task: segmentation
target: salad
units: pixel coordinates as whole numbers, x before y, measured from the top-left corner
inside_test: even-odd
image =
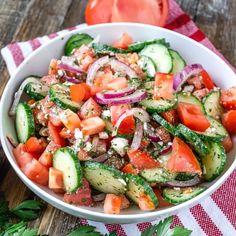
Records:
[[[124,33],[120,40],[111,45],[99,43],[99,37],[94,39],[87,34],[74,34],[65,44],[65,55],[60,59],[52,59],[49,66],[48,74],[43,76],[31,75],[24,80],[16,94],[9,114],[15,117],[15,126],[19,143],[13,142],[12,137],[7,137],[14,146],[13,152],[16,160],[23,173],[35,183],[47,186],[53,191],[62,195],[65,202],[81,206],[92,206],[102,203],[106,214],[117,214],[134,203],[143,211],[149,211],[186,201],[205,191],[204,182],[213,181],[223,172],[227,158],[226,153],[232,149],[231,134],[236,133],[236,87],[224,91],[216,86],[212,78],[200,64],[188,65],[180,54],[172,48],[165,39],[157,39],[141,42],[134,42],[130,35]],[[21,103],[23,94],[27,95],[27,99]]]

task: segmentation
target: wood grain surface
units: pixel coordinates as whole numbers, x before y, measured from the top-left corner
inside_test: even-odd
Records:
[[[51,33],[67,27],[73,26],[84,21],[84,9],[88,0],[0,0],[0,48],[14,41],[24,41],[42,35]],[[192,18],[196,23],[205,33],[215,45],[232,64],[236,66],[236,0],[176,0],[181,6]],[[62,212],[48,205],[39,219],[31,223],[31,226],[39,227],[40,233],[44,233],[52,235],[64,235],[79,224],[79,219]],[[0,145],[0,189],[5,192],[7,198],[12,206],[27,198],[35,196],[30,190],[29,191],[19,179],[10,167]],[[0,56],[0,95],[9,77],[5,64]]]

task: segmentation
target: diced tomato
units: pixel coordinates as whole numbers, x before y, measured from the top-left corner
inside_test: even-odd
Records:
[[[103,131],[105,127],[105,123],[101,118],[97,116],[98,117],[93,117],[86,119],[82,121],[81,122],[82,131],[84,135],[93,135]]]
[[[224,114],[223,114],[222,118],[222,122],[224,126],[231,134],[235,134],[236,132],[236,110],[231,110],[229,111]]]
[[[171,157],[168,159],[167,164],[167,169],[174,172],[189,172],[196,173],[200,175],[202,174],[202,171],[199,163],[197,159],[193,153],[190,147],[186,144],[179,138],[175,137],[173,141]]]
[[[179,101],[177,108],[177,109],[181,122],[189,128],[195,131],[199,131],[201,132],[205,131],[209,126],[210,128],[210,123],[206,117],[201,109],[196,105],[188,103],[180,102]]]
[[[129,0],[127,3],[127,0],[116,0],[113,5],[112,12],[111,22],[136,22],[160,26],[164,26],[167,18],[168,12],[168,1],[166,0],[159,0],[161,1],[153,0]]]
[[[90,206],[94,205],[94,202],[91,195],[91,190],[88,182],[84,177],[82,181],[82,185],[80,188],[79,187],[75,193],[68,193],[64,194],[64,200],[65,202],[74,204],[82,206]]]
[[[85,89],[85,94],[84,101],[88,100],[91,96],[91,88],[88,84],[84,83],[82,83]]]
[[[187,78],[187,82],[186,80],[187,84],[195,86],[194,87],[194,89],[199,90],[204,88],[204,85],[202,80],[200,76],[198,75],[194,75],[196,76],[193,76],[188,79]]]
[[[149,169],[157,167],[160,167],[160,163],[152,158],[148,153],[137,150],[135,151],[131,149],[130,148],[127,152],[129,159],[131,164],[138,169]]]
[[[142,211],[148,211],[155,210],[155,206],[153,202],[151,200],[149,196],[144,193],[142,193],[138,199],[138,203],[139,207]]]
[[[34,157],[33,156],[31,153],[26,152],[25,147],[25,145],[21,143],[19,144],[18,144],[16,148],[13,149],[13,153],[15,157],[17,163],[21,169],[27,165],[25,164],[27,164],[32,161]]]
[[[85,119],[97,116],[100,116],[102,111],[102,109],[96,102],[93,98],[91,98],[85,102],[82,106],[80,110],[80,113],[79,114],[82,119]]]
[[[51,85],[59,82],[59,81],[56,76],[57,75],[55,75],[53,74],[44,76],[41,78],[41,82],[45,84],[46,85],[50,86]]]
[[[161,116],[168,122],[175,126],[176,125],[179,123],[178,114],[176,109],[174,109],[161,113]]]
[[[158,100],[159,99],[172,99],[173,97],[173,91],[174,93],[173,86],[173,76],[172,74],[160,73],[156,73],[155,79],[154,92],[154,99]]]
[[[52,158],[54,154],[57,149],[61,148],[61,145],[59,145],[55,143],[52,140],[47,146],[45,150],[40,157],[39,160],[40,163],[49,168],[50,167],[52,166]]]
[[[27,105],[33,105],[36,101],[34,99],[30,99],[27,103],[29,104]]]
[[[128,49],[128,46],[133,43],[133,39],[132,38],[129,34],[125,32],[119,40],[113,43],[113,46],[117,48],[126,49]]]
[[[64,124],[61,121],[61,120],[58,114],[62,111],[62,109],[55,105],[50,109],[49,114],[49,119],[55,127],[56,126],[61,126]]]
[[[226,138],[225,137],[223,141],[222,142],[223,147],[224,146],[226,153],[230,152],[232,150],[233,146],[232,138],[231,138],[229,134]]]
[[[80,102],[84,100],[86,94],[86,90],[85,87],[80,84],[74,84],[70,86],[70,96],[72,101],[76,102]]]
[[[129,208],[130,204],[130,202],[126,197],[125,195],[120,195],[121,197],[121,209],[124,209]]]
[[[49,182],[48,187],[53,190],[53,191],[57,193],[61,193],[65,191],[63,189],[64,185],[63,178],[63,173],[59,170],[53,167],[52,166],[49,170]]]
[[[138,169],[136,169],[133,165],[129,163],[130,164],[126,164],[122,169],[122,172],[126,173],[130,173],[136,175],[138,175]]]
[[[114,0],[98,0],[100,1],[94,0],[90,0],[88,3],[87,8],[86,6],[85,17],[86,23],[89,25],[97,24],[110,22],[111,18],[111,13],[112,7]]]
[[[87,153],[84,149],[80,149],[77,155],[78,159],[81,161],[91,160],[91,157],[89,156],[88,151]]]
[[[103,92],[101,91],[106,90],[106,87],[100,86],[91,86],[91,95],[93,96],[97,94],[98,93]]]
[[[214,87],[214,83],[212,79],[206,70],[202,70],[200,73],[201,78],[202,76],[202,81],[204,85],[207,89],[212,90]]]
[[[49,121],[48,124],[48,128],[50,137],[52,141],[56,144],[60,145],[62,147],[66,146],[66,142],[65,139],[63,139],[60,135],[61,127],[55,126]]]
[[[49,70],[48,74],[51,75],[57,75],[58,69],[58,63],[57,59],[52,59],[49,66]]]
[[[119,127],[118,133],[121,134],[130,134],[134,132],[135,128],[135,120],[133,116],[127,116],[122,122]],[[121,104],[123,105],[113,105],[110,107],[111,115],[111,121],[113,125],[115,125],[121,115],[125,112],[130,108],[130,106],[126,104]]]
[[[25,150],[26,152],[41,153],[44,151],[47,145],[47,143],[43,138],[39,139],[35,137],[30,137],[25,144]]]
[[[236,110],[236,86],[233,87],[227,90],[222,90],[221,93],[221,102],[223,106],[226,110]]]
[[[128,87],[128,83],[126,78],[124,77],[119,77],[115,78],[110,82],[107,84],[107,88],[111,90],[115,90],[122,89]]]
[[[68,129],[64,127],[64,129],[63,127],[61,131],[60,132],[60,136],[65,139],[69,139],[73,137],[74,137],[74,132],[72,132]]]
[[[120,214],[122,200],[121,196],[120,196],[113,194],[106,194],[105,200],[104,203],[104,213],[109,214]]]
[[[32,159],[31,162],[27,163],[22,169],[24,173],[28,178],[37,183],[42,185],[46,185],[48,184],[49,174],[48,169],[38,161],[36,159]]]
[[[172,206],[172,204],[168,202],[163,198],[159,189],[153,189],[153,190],[155,194],[158,199],[159,205],[158,203],[158,207],[167,207]]]
[[[74,112],[69,109],[65,109],[67,110],[62,110],[59,115],[62,122],[65,126],[65,127],[71,131],[73,131],[77,128],[80,128],[81,121],[78,115]]]

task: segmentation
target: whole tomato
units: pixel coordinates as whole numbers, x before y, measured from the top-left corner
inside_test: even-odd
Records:
[[[87,6],[85,14],[86,21],[88,25],[96,24],[114,22],[135,22],[155,25],[158,26],[164,26],[168,15],[168,0],[124,0],[90,0]]]

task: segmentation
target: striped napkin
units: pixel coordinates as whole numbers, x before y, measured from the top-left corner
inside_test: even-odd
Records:
[[[201,203],[187,210],[184,210],[174,217],[173,225],[182,225],[193,230],[192,236],[201,236],[205,235],[214,236],[236,236],[236,169],[220,188],[210,196],[201,201]],[[87,26],[83,24],[46,36],[39,37],[29,41],[9,44],[4,48],[1,51],[3,57],[6,62],[8,70],[11,75],[27,56],[39,47],[53,38],[64,34],[69,31]],[[199,42],[209,48],[226,61],[223,57],[206,37],[197,27],[188,15],[184,13],[177,3],[173,0],[169,0],[170,8],[169,18],[165,27],[185,35]],[[83,219],[80,219],[81,224],[88,224],[93,225],[104,234],[116,230],[118,235],[119,236],[139,236],[141,232],[149,226],[158,222],[158,221],[135,224],[128,224],[124,225],[116,224],[105,224]]]

